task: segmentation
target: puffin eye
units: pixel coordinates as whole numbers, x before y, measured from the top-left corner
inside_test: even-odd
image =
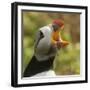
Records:
[[[58,29],[54,29],[55,33],[57,30]]]

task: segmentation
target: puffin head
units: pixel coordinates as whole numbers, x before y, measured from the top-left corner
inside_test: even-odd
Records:
[[[64,26],[64,22],[63,21],[59,19],[56,19],[52,22],[52,26],[54,30],[55,31],[60,30],[58,31],[63,30]]]

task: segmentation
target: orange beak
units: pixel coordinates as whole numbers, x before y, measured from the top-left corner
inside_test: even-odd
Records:
[[[64,28],[64,24],[61,28],[62,31]]]

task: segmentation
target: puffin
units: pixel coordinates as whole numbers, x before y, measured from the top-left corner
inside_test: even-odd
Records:
[[[51,72],[53,71],[54,73],[53,68],[53,63],[55,59],[55,55],[56,56],[59,49],[62,48],[63,48],[69,44],[69,42],[64,40],[62,40],[60,33],[64,28],[64,23],[63,21],[59,19],[54,19],[56,20],[53,20],[51,24],[41,27],[38,31],[37,29],[36,37],[34,45],[34,56],[33,54],[32,58],[26,68],[23,74],[23,77],[31,77],[36,75],[37,76],[43,75],[44,76],[47,74],[44,74],[49,72],[49,74],[51,70]],[[48,73],[47,75],[49,75]]]

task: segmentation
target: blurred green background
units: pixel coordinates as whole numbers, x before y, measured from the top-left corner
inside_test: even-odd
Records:
[[[22,64],[23,62],[22,69],[23,73],[24,71],[31,59],[33,55],[34,51],[34,43],[35,37],[37,30],[42,27],[49,24],[55,19],[61,19],[63,20],[65,25],[64,29],[61,33],[61,36],[63,40],[66,40],[70,42],[70,43],[67,47],[63,48],[61,48],[58,52],[53,65],[53,69],[54,69],[56,74],[59,75],[71,75],[80,74],[80,14],[76,13],[63,13],[47,12],[38,12],[22,11],[22,22],[23,26],[22,24],[23,36],[23,59]]]

